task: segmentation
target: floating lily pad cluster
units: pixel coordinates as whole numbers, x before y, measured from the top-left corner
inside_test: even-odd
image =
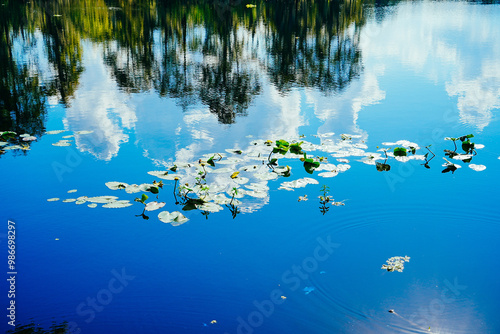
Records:
[[[163,197],[167,187],[172,190],[167,192],[173,199],[175,204],[180,206],[182,211],[198,210],[207,217],[211,213],[229,209],[233,217],[242,212],[247,213],[258,210],[269,202],[270,181],[284,178],[277,190],[293,191],[311,184],[319,184],[318,178],[332,178],[350,169],[349,158],[356,157],[363,163],[376,166],[378,171],[390,171],[387,159],[392,158],[402,163],[414,160],[421,160],[428,169],[429,153],[422,155],[416,153],[421,148],[415,143],[405,140],[382,143],[384,147],[375,152],[368,152],[365,142],[353,140],[361,136],[341,134],[340,138],[335,138],[333,133],[318,135],[321,143],[317,144],[303,140],[306,136],[301,136],[301,141],[280,139],[276,140],[252,140],[245,149],[238,147],[204,155],[193,161],[177,161],[165,164],[163,169],[147,172],[156,179],[150,183],[136,184],[114,181],[105,183],[109,189],[130,194],[143,193],[141,197],[137,197],[134,201],[143,205],[142,218],[149,219],[147,212],[154,211],[165,207],[166,201],[159,201],[159,195]],[[129,199],[122,199],[106,196],[106,201],[102,207],[109,208],[127,207],[133,204]],[[187,218],[174,212],[161,213],[162,221],[177,224],[185,222]],[[322,188],[323,194],[319,202],[326,213],[325,204],[337,206],[345,205],[342,201],[336,202],[328,194],[328,188]],[[295,174],[293,169],[301,168],[311,176],[292,179]],[[74,200],[79,204],[83,201],[93,204],[100,203],[83,196]],[[155,200],[149,199],[151,195],[156,195]],[[336,159],[336,164],[332,163],[329,159]]]
[[[10,131],[0,131],[0,154],[2,154],[9,150],[20,150],[25,151],[30,150],[30,143],[40,139],[35,136],[26,133],[18,135],[16,132]],[[72,135],[63,136],[63,139],[59,140],[59,141],[52,144],[54,146],[71,146],[71,139],[76,135],[83,135],[92,133],[94,132],[85,130],[83,131],[77,131]],[[54,135],[66,132],[66,130],[53,130],[45,132],[46,135]]]
[[[457,137],[446,137],[445,140],[452,141],[454,145],[454,150],[444,150],[446,156],[452,159],[461,161],[464,163],[470,163],[473,157],[477,155],[477,149],[481,149],[485,146],[481,144],[476,144],[470,140],[474,137],[473,133],[468,135]],[[443,158],[446,162],[442,166],[446,168],[441,172],[445,173],[450,172],[454,173],[458,168],[462,167],[458,164],[451,162],[445,158]],[[482,171],[486,169],[486,165],[468,164],[469,168],[476,171]],[[456,143],[459,141],[461,142],[461,147],[464,153],[457,152],[458,148]]]
[[[409,262],[410,258],[411,257],[405,256],[397,256],[389,258],[386,262],[388,264],[383,264],[381,268],[390,272],[398,271],[399,272],[403,272],[404,268],[404,264],[405,262]]]
[[[15,132],[11,131],[0,131],[0,154],[4,153],[9,150],[30,150],[29,142],[37,140],[37,138],[29,134],[23,134],[19,135]]]

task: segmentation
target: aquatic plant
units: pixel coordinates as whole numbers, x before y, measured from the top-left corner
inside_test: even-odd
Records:
[[[409,262],[410,258],[411,257],[405,256],[397,256],[389,258],[386,262],[388,264],[383,264],[381,268],[390,272],[396,271],[401,272],[403,272],[404,268],[404,264],[405,262]]]
[[[292,179],[281,183],[277,189],[291,191],[298,188],[319,184],[318,178],[331,178],[349,170],[351,166],[347,157],[361,157],[359,161],[376,167],[377,171],[390,173],[389,159],[394,159],[401,163],[405,163],[411,160],[422,160],[425,167],[430,168],[429,164],[435,156],[428,144],[425,148],[428,152],[423,155],[416,154],[419,147],[416,143],[405,140],[381,143],[385,146],[376,152],[368,152],[366,144],[354,141],[355,135],[341,135],[340,139],[335,140],[333,132],[316,136],[321,140],[319,144],[306,141],[304,136],[301,141],[280,139],[276,140],[252,140],[246,148],[233,148],[220,152],[207,153],[191,162],[177,161],[165,165],[164,170],[146,172],[157,179],[150,183],[136,184],[114,181],[105,183],[107,189],[125,191],[125,195],[142,192],[156,195],[156,201],[147,202],[148,196],[135,199],[144,206],[141,216],[147,220],[145,212],[159,209],[165,205],[165,201],[159,200],[161,190],[171,186],[175,206],[179,204],[182,211],[197,211],[206,218],[211,214],[228,208],[234,219],[239,213],[253,212],[268,202],[259,200],[269,197],[269,182],[284,177]],[[117,208],[131,206],[126,201],[115,197],[95,198],[82,196],[77,199],[67,199],[62,202],[102,204],[107,208]],[[320,210],[324,215],[331,206],[344,206],[344,201],[336,202],[329,195],[329,190],[325,184],[321,189]],[[293,179],[294,170],[299,160],[308,174],[317,171],[313,176]],[[461,168],[458,164],[445,159],[443,174]],[[485,170],[486,166],[470,164],[470,168],[477,171]],[[469,135],[453,139],[466,141],[473,137]],[[328,157],[336,158],[339,163],[335,164],[328,162]],[[474,143],[474,150],[485,146]]]

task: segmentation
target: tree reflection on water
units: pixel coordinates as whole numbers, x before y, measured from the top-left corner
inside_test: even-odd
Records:
[[[245,115],[254,98],[262,92],[263,80],[270,80],[284,95],[294,86],[313,87],[327,94],[341,91],[362,72],[361,55],[358,47],[360,27],[363,23],[361,1],[323,1],[306,0],[290,2],[276,1],[257,2],[257,8],[247,8],[242,1],[135,1],[133,5],[127,1],[59,1],[35,1],[27,3],[8,1],[0,10],[2,30],[0,52],[0,129],[39,135],[43,133],[48,100],[69,107],[80,82],[81,73],[85,70],[84,55],[92,51],[84,46],[85,41],[104,47],[103,58],[108,70],[120,88],[127,93],[154,91],[160,96],[174,99],[183,110],[200,103],[208,107],[221,124],[233,124],[237,115]]]

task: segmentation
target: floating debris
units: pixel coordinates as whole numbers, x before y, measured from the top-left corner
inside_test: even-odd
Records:
[[[74,189],[67,191],[67,193],[73,193],[77,192],[77,189]]]
[[[96,208],[97,206],[97,204],[96,203],[93,203],[86,205],[90,208]]]
[[[303,201],[307,201],[308,200],[307,195],[303,195],[305,196],[299,196],[298,201],[299,202]]]
[[[46,200],[49,202],[59,201],[61,199],[59,198],[50,198]]]
[[[383,264],[381,268],[386,270],[390,272],[396,271],[401,272],[403,272],[404,268],[404,264],[405,262],[409,262],[410,258],[410,257],[406,256],[402,257],[403,256],[395,256],[397,257],[392,257],[387,260],[387,264]]]
[[[61,202],[67,203],[74,202],[76,202],[76,199],[72,198],[68,198],[70,199],[65,199]]]
[[[33,141],[37,140],[37,137],[28,135],[28,136],[23,137],[23,139],[21,140],[26,141]]]

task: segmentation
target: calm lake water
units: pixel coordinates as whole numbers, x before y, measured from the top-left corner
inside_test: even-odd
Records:
[[[15,324],[70,333],[500,333],[499,245],[500,221],[498,201],[500,162],[500,4],[494,3],[449,1],[311,1],[281,2],[135,1],[33,1],[25,3],[7,0],[1,5],[0,130],[17,132],[12,139],[5,133],[0,158],[2,201],[0,213],[4,277],[9,277],[7,263],[7,220],[15,222],[15,299],[6,297],[10,286],[2,282],[2,329],[10,330],[6,308],[15,300]],[[299,143],[308,160],[284,144],[286,155],[270,154],[278,139]],[[402,272],[380,269],[393,256],[410,256]],[[114,196],[132,205],[124,208],[106,208],[126,203],[87,197]],[[125,189],[111,190],[109,181],[118,181]],[[183,213],[174,221],[165,211]],[[133,200],[148,195],[145,205]],[[153,211],[153,200],[165,206]]]

